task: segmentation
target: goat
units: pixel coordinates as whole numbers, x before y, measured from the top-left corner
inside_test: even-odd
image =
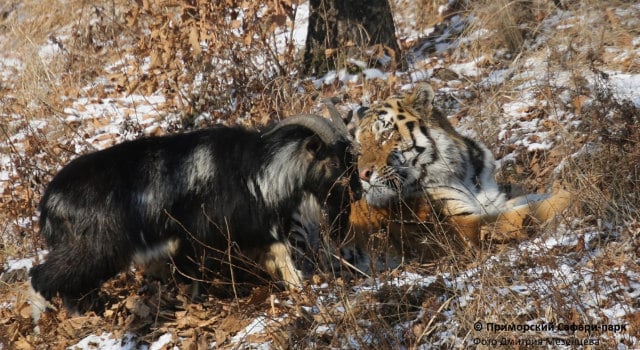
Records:
[[[361,186],[355,166],[350,136],[328,119],[313,115],[300,115],[285,119],[264,133],[236,127],[221,127],[174,135],[137,139],[79,157],[60,170],[47,187],[40,203],[40,229],[50,250],[44,262],[30,270],[35,320],[57,293],[61,296],[65,307],[72,312],[81,311],[80,299],[100,288],[101,284],[126,268],[133,262],[142,263],[163,256],[171,256],[178,270],[195,275],[218,268],[231,256],[247,256],[259,263],[272,278],[281,280],[290,289],[301,288],[302,280],[291,259],[288,238],[292,217],[305,196],[322,201],[326,198],[328,219],[341,221],[346,228],[350,200],[360,197]]]

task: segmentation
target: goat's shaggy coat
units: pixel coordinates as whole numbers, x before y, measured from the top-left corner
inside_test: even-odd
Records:
[[[40,226],[50,250],[45,262],[31,270],[31,282],[34,290],[49,300],[59,292],[68,308],[74,308],[78,299],[100,287],[101,283],[128,267],[133,260],[145,261],[166,254],[172,254],[177,269],[198,279],[203,271],[220,268],[221,261],[229,261],[229,254],[246,254],[262,265],[268,273],[292,287],[299,287],[301,282],[298,272],[292,264],[286,235],[290,228],[292,216],[306,193],[322,200],[328,197],[330,219],[348,219],[349,187],[358,193],[360,184],[355,171],[351,171],[353,159],[348,138],[338,137],[329,143],[309,127],[293,123],[277,126],[265,134],[238,128],[218,128],[176,135],[135,140],[77,158],[61,170],[47,188],[40,204]]]

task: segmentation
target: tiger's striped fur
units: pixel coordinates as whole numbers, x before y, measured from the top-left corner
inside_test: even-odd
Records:
[[[404,212],[420,213],[422,221],[442,221],[446,229],[455,232],[468,246],[478,246],[483,238],[482,232],[490,232],[493,238],[504,240],[526,237],[525,228],[530,222],[539,223],[548,221],[570,204],[572,198],[568,192],[561,190],[549,195],[530,195],[508,200],[506,195],[500,191],[494,176],[495,168],[493,155],[486,146],[457,132],[443,114],[433,106],[434,92],[430,84],[422,83],[416,86],[413,91],[403,96],[390,98],[361,113],[356,127],[356,141],[360,144],[361,153],[358,160],[358,166],[365,193],[362,201],[353,205],[350,220],[356,232],[371,232],[372,226],[386,226],[402,219],[397,217]],[[408,208],[393,211],[402,202]]]

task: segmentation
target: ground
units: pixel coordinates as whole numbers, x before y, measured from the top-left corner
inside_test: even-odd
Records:
[[[9,0],[0,7],[0,349],[66,348],[151,349],[186,348],[480,348],[640,348],[640,225],[637,214],[640,204],[640,5],[630,1],[425,1],[392,0],[392,9],[407,68],[398,71],[380,49],[363,50],[363,57],[343,57],[344,68],[314,78],[299,75],[308,11],[308,2],[268,1],[258,5],[237,1],[205,2],[156,0],[87,2],[80,0]],[[510,194],[549,191],[552,186],[563,186],[576,194],[577,202],[554,223],[536,230],[526,241],[487,247],[474,257],[457,251],[432,262],[406,261],[396,269],[374,271],[367,277],[357,274],[337,276],[318,270],[302,292],[284,292],[269,284],[247,288],[244,294],[212,295],[191,303],[181,284],[148,282],[135,267],[102,286],[105,310],[72,317],[63,310],[46,313],[35,333],[26,296],[29,268],[46,257],[46,247],[38,233],[37,204],[49,179],[73,157],[126,140],[221,124],[258,127],[296,113],[315,111],[322,97],[340,97],[339,108],[344,114],[404,90],[426,79],[436,88],[436,103],[458,130],[487,144],[497,158],[498,180]]]

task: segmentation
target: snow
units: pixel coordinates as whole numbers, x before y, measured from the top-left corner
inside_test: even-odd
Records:
[[[26,270],[26,271],[32,268],[34,264],[34,258],[23,258],[21,259],[9,259],[5,261],[4,266],[0,266],[2,267],[4,272],[7,273],[14,271]],[[38,259],[43,260],[46,256],[48,252],[47,250],[40,250],[38,253]]]
[[[292,37],[294,46],[298,48],[304,47],[306,40],[308,28],[308,21],[310,6],[308,2],[304,1],[299,4],[296,8],[295,24]]]
[[[488,88],[492,86],[498,86],[504,83],[504,82],[512,73],[512,69],[501,69],[490,72],[487,77],[482,80],[481,84],[484,88]]]
[[[269,319],[265,316],[259,316],[252,321],[252,322],[239,332],[232,338],[232,342],[237,343],[241,342],[248,336],[254,334],[258,334],[264,331],[269,323]]]
[[[134,334],[126,334],[121,338],[116,337],[110,333],[102,333],[100,336],[92,334],[84,338],[76,344],[67,348],[71,350],[84,349],[117,350],[164,350],[168,349],[177,350],[180,348],[176,346],[172,347],[167,346],[173,342],[173,336],[168,333],[162,335],[154,342],[149,345],[140,344]]]
[[[94,334],[89,335],[76,344],[67,349],[90,349],[113,350],[132,350],[137,349],[146,350],[146,347],[142,348],[138,347],[135,341],[131,341],[135,336],[128,335],[121,339],[115,337],[110,333],[104,333],[99,336]]]
[[[471,61],[465,63],[455,64],[450,65],[448,68],[455,72],[460,76],[472,77],[476,77],[480,75],[481,70],[477,65],[485,60],[482,58],[478,58]]]
[[[157,350],[168,349],[167,345],[171,343],[173,341],[173,337],[171,334],[167,333],[159,337],[159,339],[155,342],[150,345],[149,350]],[[174,347],[171,349],[179,349],[178,347]]]
[[[631,74],[613,73],[613,71],[610,75],[610,82],[613,90],[614,95],[621,100],[628,100],[634,103],[635,107],[640,107],[640,75],[636,74]]]
[[[22,259],[11,259],[6,262],[7,267],[6,270],[7,272],[25,269],[26,270],[30,270],[34,263],[34,261],[32,258],[26,258]]]

